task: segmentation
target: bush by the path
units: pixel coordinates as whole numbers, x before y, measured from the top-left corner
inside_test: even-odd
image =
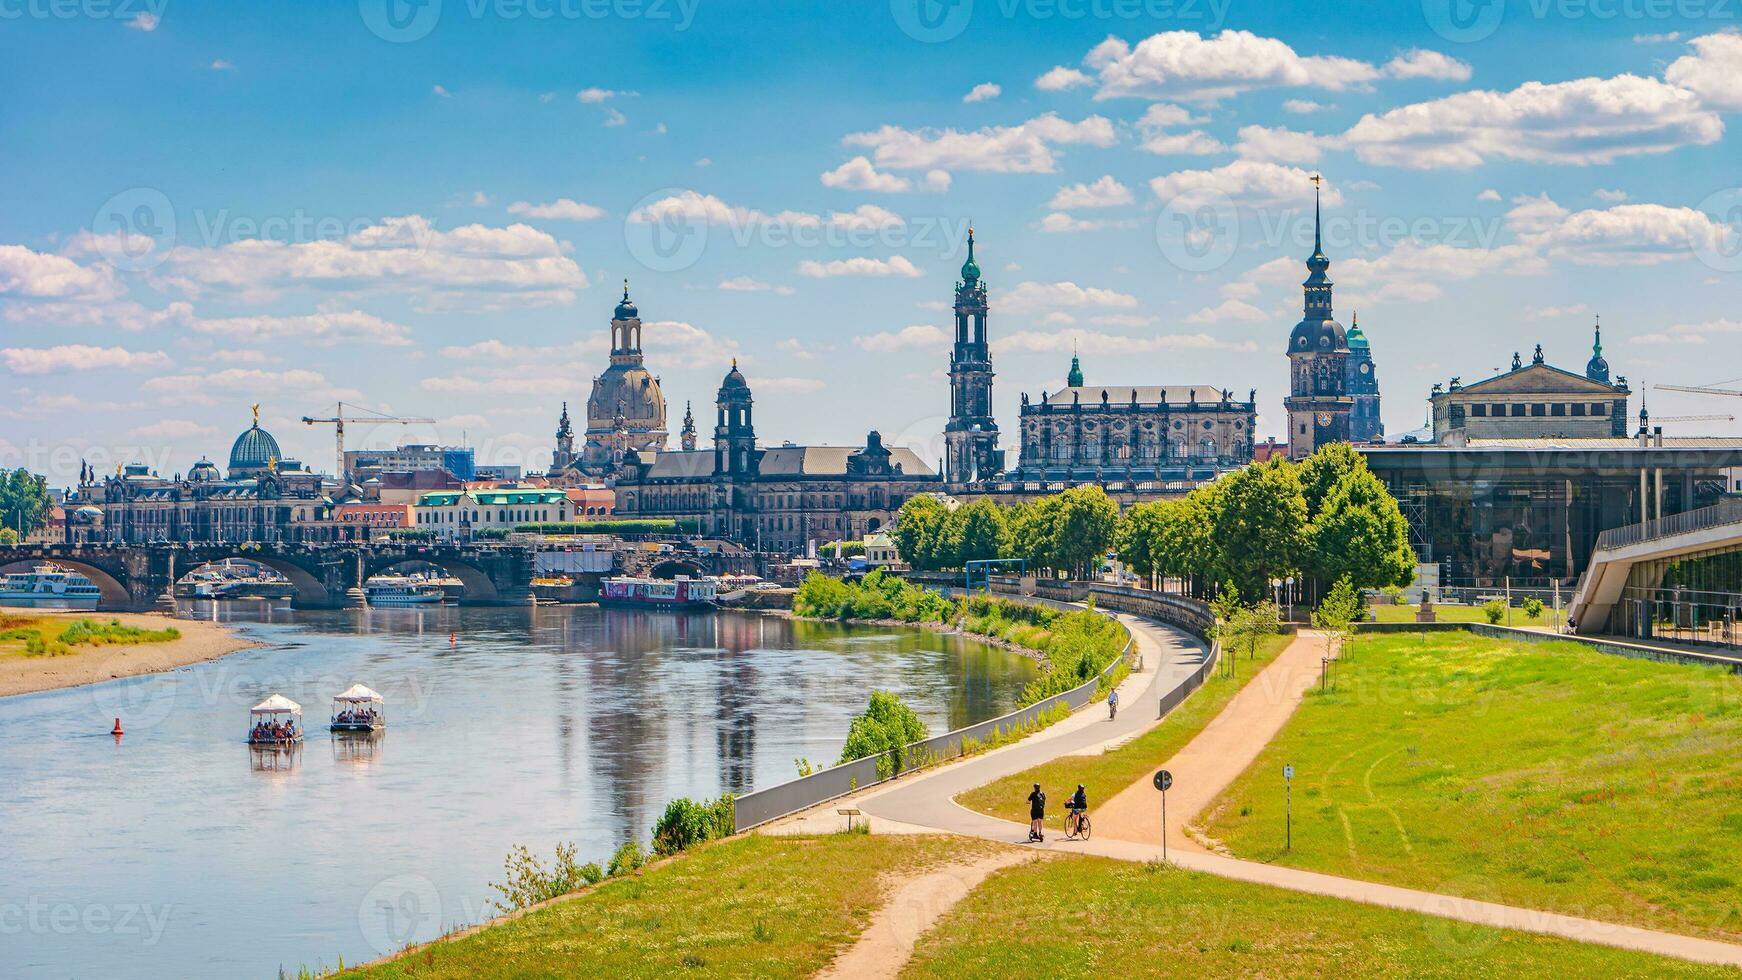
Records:
[[[662,856],[674,854],[709,840],[730,836],[735,829],[734,795],[729,793],[711,802],[697,802],[687,798],[679,798],[671,801],[653,829],[653,845],[655,853]]]
[[[873,691],[867,710],[853,720],[838,764],[872,756],[878,757],[878,773],[880,778],[887,778],[904,770],[908,761],[906,753],[908,744],[922,741],[928,737],[928,730],[916,713],[897,696],[888,691]]]
[[[911,584],[899,577],[878,570],[870,573],[858,582],[849,582],[812,572],[801,584],[794,598],[793,610],[796,615],[825,619],[889,619],[914,623],[947,622],[954,616],[955,604],[939,592]]]

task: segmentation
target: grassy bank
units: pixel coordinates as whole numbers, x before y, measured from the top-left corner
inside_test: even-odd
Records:
[[[104,620],[84,618],[70,620],[54,617],[0,614],[0,655],[49,656],[67,655],[82,647],[121,646],[168,642],[181,638],[180,631],[172,627],[154,630],[124,625],[117,619]]]
[[[1066,791],[1083,782],[1093,808],[1148,774],[1196,736],[1257,672],[1273,660],[1293,637],[1275,636],[1260,644],[1253,658],[1234,660],[1232,673],[1221,668],[1156,727],[1114,751],[1095,755],[1064,756],[957,796],[960,805],[992,816],[1021,823],[1028,819],[1026,797],[1033,783],[1038,782],[1062,805]],[[1063,807],[1054,806],[1047,825],[1062,829]]]
[[[1488,619],[1481,606],[1435,604],[1434,609],[1437,622],[1476,623],[1487,623]],[[1419,609],[1417,605],[1387,605],[1373,605],[1377,623],[1414,623]],[[1527,615],[1523,608],[1514,606],[1511,610],[1510,625],[1517,627],[1546,627],[1555,624],[1553,609],[1546,609],[1534,617]],[[1503,615],[1499,625],[1508,625],[1508,620]]]
[[[1238,856],[1435,891],[1456,891],[1507,903],[1727,940],[1742,941],[1742,877],[1735,856],[1742,847],[1742,753],[1742,678],[1718,670],[1611,657],[1568,643],[1522,645],[1459,633],[1372,636],[1359,641],[1352,661],[1338,666],[1334,691],[1310,691],[1293,719],[1203,819],[1205,829]],[[1283,765],[1294,765],[1293,850],[1284,852]]]
[[[934,866],[990,850],[1000,845],[940,837],[889,837],[843,834],[819,837],[745,836],[708,845],[638,874],[608,880],[584,892],[458,939],[438,942],[388,962],[349,972],[346,976],[382,978],[494,978],[544,976],[720,976],[805,977],[819,969],[859,936],[885,899],[888,878],[922,873]]]
[[[987,880],[921,939],[903,977],[958,979],[970,977],[1088,977],[1134,975],[1237,977],[1262,976],[1628,976],[1735,976],[1733,971],[1525,933],[1491,929],[1417,914],[1243,883],[1175,869],[1072,856],[1006,870]]]

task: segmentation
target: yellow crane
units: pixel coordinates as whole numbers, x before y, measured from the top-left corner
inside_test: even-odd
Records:
[[[397,417],[352,405],[353,410],[371,414],[356,416],[346,416],[344,403],[340,402],[334,417],[303,417],[302,422],[308,425],[329,424],[335,426],[337,473],[341,480],[349,482],[349,474],[345,458],[345,423],[397,423],[401,424],[434,423],[436,419],[415,417]]]

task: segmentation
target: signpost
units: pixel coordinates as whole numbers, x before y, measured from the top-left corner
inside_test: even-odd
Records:
[[[1162,817],[1161,821],[1162,833],[1162,862],[1167,863],[1166,814],[1166,791],[1171,787],[1173,780],[1170,772],[1164,769],[1157,771],[1153,778],[1153,784],[1162,795]]]
[[[1294,767],[1290,764],[1286,764],[1283,771],[1285,782],[1285,850],[1292,850],[1292,797],[1291,792]]]

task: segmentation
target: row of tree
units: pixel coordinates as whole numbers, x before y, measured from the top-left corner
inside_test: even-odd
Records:
[[[1199,592],[1231,581],[1242,596],[1257,598],[1271,593],[1270,581],[1292,576],[1330,583],[1346,578],[1356,590],[1409,584],[1416,560],[1408,544],[1407,525],[1394,499],[1353,448],[1340,444],[1325,447],[1298,465],[1278,457],[1231,473],[1180,498],[1135,505],[1122,514],[1099,486],[1081,486],[1030,503],[1006,507],[981,499],[950,510],[937,496],[917,496],[903,505],[892,533],[902,558],[917,570],[960,568],[969,560],[1025,558],[1031,568],[1062,570],[1078,576],[1094,570],[1105,554],[1116,549],[1121,560],[1136,573],[1191,580]]]
[[[8,473],[0,471],[0,543],[15,543],[44,525],[47,521],[50,504],[46,479],[19,468]]]

